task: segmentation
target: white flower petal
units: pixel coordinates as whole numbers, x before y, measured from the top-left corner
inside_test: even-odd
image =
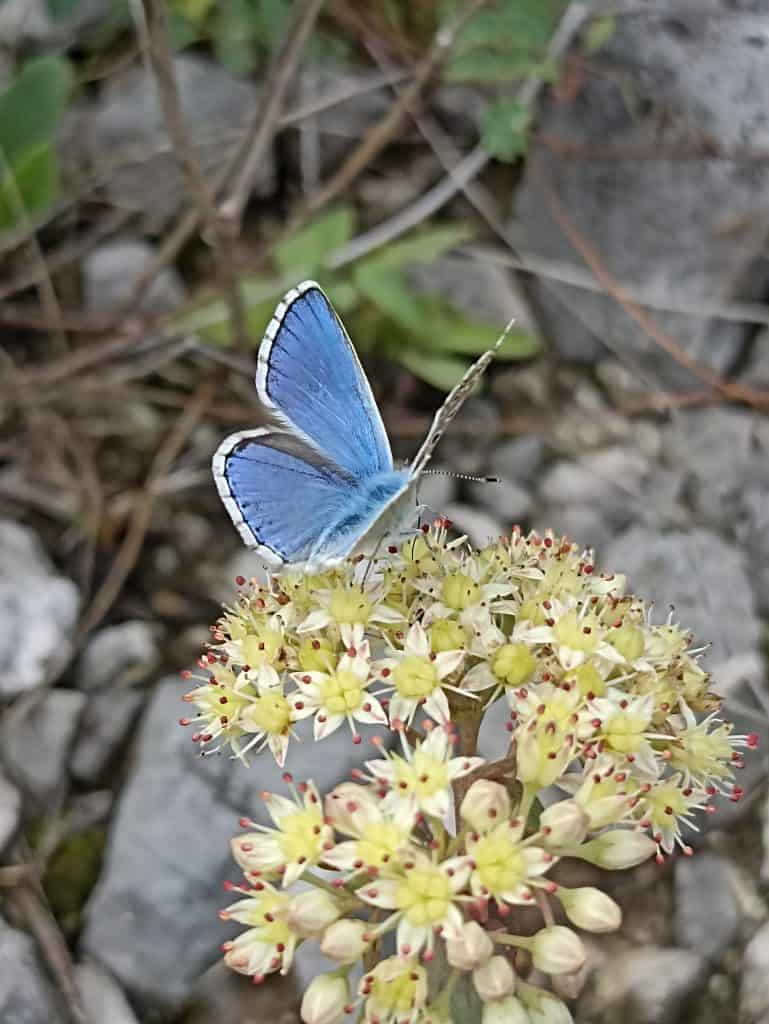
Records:
[[[315,717],[313,733],[315,741],[324,739],[336,731],[345,720],[345,716],[340,714],[331,714],[327,713]]]
[[[439,687],[437,687],[427,698],[423,707],[426,714],[435,720],[444,723],[450,720],[450,712],[449,705],[445,692]],[[391,722],[393,716],[391,703]]]
[[[324,628],[332,622],[329,612],[325,609],[316,609],[307,616],[296,628],[299,634],[315,631]]]
[[[457,669],[461,664],[465,656],[465,652],[461,650],[444,651],[437,654],[433,663],[439,678],[441,679],[449,675]]]
[[[385,909],[396,909],[395,894],[400,883],[392,879],[378,878],[357,890],[355,895],[365,903]]]

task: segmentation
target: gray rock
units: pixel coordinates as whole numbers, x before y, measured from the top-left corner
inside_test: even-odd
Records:
[[[97,785],[103,780],[110,763],[125,739],[138,712],[145,699],[144,694],[138,691],[117,689],[113,691],[98,692],[89,698],[85,707],[77,741],[71,758],[70,771],[75,780],[85,785]]]
[[[754,472],[762,458],[757,440],[759,417],[741,409],[717,407],[713,409],[688,410],[678,414],[663,441],[663,454],[668,463],[683,469],[687,479],[687,495],[699,520],[719,530],[730,529],[739,517],[743,488],[757,477]]]
[[[21,819],[21,795],[15,786],[0,771],[0,856],[4,852],[16,835]]]
[[[409,277],[416,292],[441,297],[460,310],[472,320],[497,325],[500,334],[508,322],[515,316],[516,328],[534,330],[528,309],[510,273],[490,263],[455,257],[445,256],[428,263],[416,264],[409,269]]]
[[[299,147],[288,150],[289,161],[295,174],[300,174],[304,180],[306,175],[307,149],[313,150],[313,162],[316,176],[331,171],[374,122],[380,118],[390,105],[390,94],[386,87],[370,90],[364,88],[368,78],[364,75],[349,73],[332,66],[316,66],[309,67],[301,73],[296,101],[301,105],[315,102],[321,96],[347,96],[344,101],[303,120],[298,127],[300,136]]]
[[[103,628],[92,635],[78,663],[75,678],[80,689],[91,691],[107,688],[112,690],[145,682],[157,668],[160,659],[157,627],[140,620],[134,620]]]
[[[761,260],[769,213],[768,195],[769,167],[746,170],[741,161],[728,159],[664,160],[664,154],[714,146],[719,154],[768,141],[769,49],[765,45],[766,9],[742,4],[738,18],[728,0],[715,5],[716,18],[683,11],[679,0],[666,0],[643,17],[618,18],[614,35],[592,60],[595,69],[569,97],[549,93],[541,105],[538,120],[544,141],[534,145],[517,201],[523,246],[543,258],[576,262],[572,244],[544,201],[543,182],[555,193],[572,220],[617,279],[653,293],[658,299],[690,303],[695,314],[653,312],[654,318],[696,358],[722,371],[731,367],[745,334],[745,326],[697,316],[697,304],[719,297],[757,298],[765,293],[769,272]],[[613,298],[551,281],[533,281],[532,294],[541,311],[541,328],[566,356],[591,361],[608,348],[659,385],[693,387],[695,379],[636,326]]]
[[[155,254],[154,246],[137,239],[117,239],[98,246],[85,256],[82,263],[84,299],[87,308],[98,311],[113,308],[129,297],[135,279],[144,270]],[[186,294],[184,285],[177,271],[172,267],[164,269],[156,275],[142,302],[142,312],[157,314],[170,311],[182,303]]]
[[[42,969],[33,940],[30,936],[11,927],[0,917],[0,1020],[5,1024],[66,1024],[68,1018],[53,987]]]
[[[737,376],[739,383],[758,389],[769,389],[769,328],[764,328],[752,341],[750,351],[743,367]]]
[[[440,451],[441,461],[456,473],[478,474],[484,471],[489,451],[493,446],[498,435],[500,426],[500,415],[496,403],[488,398],[471,397],[465,403],[457,415],[441,444]]]
[[[612,541],[602,561],[604,569],[627,573],[630,591],[658,603],[660,620],[665,617],[667,605],[674,605],[676,620],[693,631],[696,643],[711,643],[713,660],[723,660],[734,654],[756,651],[759,644],[760,629],[743,554],[715,534],[701,529],[663,534],[643,527],[634,527]]]
[[[744,545],[751,559],[751,571],[750,576],[759,609],[765,616],[769,615],[769,486],[748,483],[741,494],[740,507],[741,514],[736,521],[736,536]]]
[[[613,530],[621,529],[631,522],[643,499],[643,488],[650,471],[648,460],[632,448],[616,446],[587,454],[576,462],[560,461],[547,471],[540,483],[539,494],[541,501],[565,506],[594,504],[600,507],[602,516]]]
[[[488,464],[491,471],[497,474],[503,479],[519,485],[533,484],[541,467],[544,455],[544,446],[542,440],[534,435],[511,440],[494,446],[491,451]]]
[[[108,172],[106,189],[111,200],[118,205],[140,210],[152,226],[162,225],[173,214],[186,195],[185,180],[169,145],[154,80],[138,66],[124,74],[110,78],[97,106],[82,122],[81,144],[96,173]],[[174,59],[176,78],[188,129],[196,145],[199,159],[207,173],[214,173],[228,156],[257,109],[259,92],[252,83],[235,79],[219,66],[199,56],[183,55]],[[271,153],[261,163],[253,191],[259,195],[268,194],[272,188],[274,169]]]
[[[90,1022],[108,1024],[138,1024],[138,1020],[120,987],[108,973],[94,963],[82,963],[75,966],[75,978],[85,1011]]]
[[[706,958],[693,952],[671,948],[641,947],[609,958],[595,976],[595,988],[589,999],[592,1020],[600,1020],[609,1023],[620,1019],[631,1024],[675,1024],[680,1020],[695,1019],[684,1015],[687,1002],[692,999],[702,986],[707,974],[708,964]]]
[[[216,912],[226,901],[220,884],[232,867],[227,843],[237,829],[236,815],[212,788],[209,781],[192,767],[196,759],[188,734],[177,725],[182,688],[177,678],[159,684],[143,725],[133,771],[123,791],[110,832],[106,861],[101,877],[86,908],[86,925],[82,940],[83,952],[105,966],[134,997],[172,1009],[185,999],[194,980],[217,957],[220,942],[227,937]]]
[[[440,467],[435,467],[436,472],[420,476],[418,491],[418,499],[420,504],[425,505],[429,513],[442,514],[445,506],[453,502],[457,489],[457,479],[449,474],[451,472],[446,469],[445,474]]]
[[[503,479],[498,482],[490,483],[482,482],[469,484],[467,490],[474,503],[494,518],[506,524],[522,523],[528,519],[532,504],[531,497],[525,488]]]
[[[131,995],[143,1003],[173,1010],[186,1000],[202,972],[218,958],[220,944],[229,934],[215,914],[229,899],[221,890],[222,879],[239,877],[229,853],[229,839],[238,832],[238,816],[245,814],[265,823],[268,819],[258,793],[266,789],[285,793],[282,772],[269,755],[255,757],[249,768],[225,756],[200,759],[187,731],[176,723],[187,708],[181,701],[184,686],[175,676],[159,683],[143,723],[131,775],[123,791],[110,832],[105,868],[87,907],[82,946],[85,953],[105,966]],[[292,743],[286,765],[297,780],[313,778],[325,793],[370,755],[365,739],[373,730],[364,730],[364,746],[354,747],[342,730],[323,742],[322,751],[312,741],[309,721],[298,730],[305,742]]]
[[[545,502],[537,506],[531,518],[532,526],[542,532],[547,529],[552,529],[556,535],[566,535],[582,549],[591,548],[596,554],[598,564],[605,567],[605,552],[615,534],[603,515],[599,504],[580,504],[552,505]]]
[[[79,592],[72,581],[57,575],[34,533],[11,520],[0,520],[0,658],[4,667],[0,679],[0,697],[12,697],[36,687],[68,659],[71,650],[72,634],[79,610]]]
[[[462,503],[453,503],[446,506],[444,511],[446,516],[450,519],[456,532],[467,535],[471,543],[477,548],[482,547],[509,531],[512,522],[503,526],[498,519],[482,511]]]
[[[739,1020],[745,1024],[763,1024],[769,1017],[769,922],[766,922],[756,933],[745,948],[742,966],[742,978],[739,1002]]]
[[[692,858],[678,858],[675,868],[675,936],[677,944],[709,958],[719,957],[735,939],[739,930],[740,914],[732,885],[729,864],[717,855],[703,851]]]
[[[61,18],[52,18],[46,0],[5,0],[0,6],[0,44],[5,48],[14,50],[24,46],[33,45],[41,48],[66,47],[88,35],[92,30],[105,23],[113,7],[110,0],[79,0],[73,5],[71,13]]]
[[[26,793],[42,804],[53,800],[65,782],[67,757],[79,726],[79,721],[86,698],[84,694],[74,690],[54,689],[29,706],[22,706],[12,715],[7,715],[2,727],[2,758],[10,775]]]

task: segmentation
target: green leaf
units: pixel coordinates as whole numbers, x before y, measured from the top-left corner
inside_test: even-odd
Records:
[[[405,239],[388,244],[359,264],[375,265],[381,269],[400,269],[415,263],[431,263],[446,252],[467,241],[472,236],[472,232],[467,225],[449,225],[449,226],[426,229],[410,233]]]
[[[593,19],[589,25],[584,35],[584,51],[591,56],[599,52],[610,40],[615,34],[617,27],[617,20],[615,15],[607,15]]]
[[[408,331],[418,334],[423,332],[425,324],[414,293],[408,286],[404,275],[398,270],[389,269],[374,263],[361,262],[353,269],[353,283],[357,290],[368,299],[383,313]]]
[[[460,381],[467,368],[467,364],[464,360],[448,355],[429,353],[405,346],[387,354],[396,359],[416,376],[442,391],[448,392]]]
[[[528,142],[528,131],[530,123],[530,111],[513,98],[499,100],[489,105],[483,115],[481,127],[483,144],[491,156],[503,161],[512,162],[519,158],[526,150]]]
[[[228,71],[235,75],[244,75],[253,70],[257,61],[257,43],[252,18],[252,12],[248,0],[220,0],[213,35],[214,50],[217,58]]]
[[[434,318],[434,346],[450,353],[476,357],[493,347],[496,343],[501,333],[500,327],[487,324],[469,321],[460,314],[451,313],[440,318]],[[536,338],[523,330],[512,328],[495,354],[495,358],[501,361],[511,361],[530,358],[540,352],[540,344]]]
[[[355,216],[352,207],[344,206],[335,209],[314,220],[310,224],[276,246],[274,253],[274,260],[281,275],[299,280],[323,267],[331,252],[345,243],[353,236],[355,229]]]
[[[30,150],[13,164],[4,163],[0,178],[0,232],[7,230],[25,221],[28,217],[39,213],[48,207],[57,197],[59,184],[56,156],[51,144],[44,144]]]
[[[80,0],[46,0],[46,7],[49,15],[53,21],[64,20],[75,12],[79,4]]]
[[[550,82],[555,78],[556,72],[552,64],[531,56],[521,56],[514,58],[509,54],[502,54],[490,52],[472,51],[455,59],[446,70],[446,80],[454,82],[506,82],[524,76],[536,76]]]
[[[0,147],[8,164],[13,165],[29,151],[36,149],[52,140],[59,120],[66,107],[73,81],[71,66],[68,61],[57,56],[48,56],[27,63],[9,87],[0,94]]]

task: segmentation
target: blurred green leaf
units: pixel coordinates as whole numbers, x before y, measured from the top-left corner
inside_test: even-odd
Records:
[[[422,296],[421,303],[433,303],[432,309],[425,309],[424,319],[431,324],[431,330],[425,337],[429,348],[457,355],[476,357],[494,346],[502,332],[500,326],[470,320],[463,314],[451,308],[441,300]],[[540,345],[536,338],[523,330],[512,328],[496,353],[495,359],[507,361],[529,358],[539,353]]]
[[[68,61],[58,56],[50,56],[31,61],[25,65],[16,79],[0,95],[0,147],[8,164],[12,166],[28,152],[52,140],[59,120],[66,107],[73,81],[72,69]]]
[[[291,20],[291,3],[287,0],[256,0],[254,23],[254,31],[255,37],[268,51],[273,52],[279,46],[285,35]]]
[[[602,17],[598,17],[591,21],[584,35],[584,48],[586,53],[591,56],[599,52],[614,35],[617,28],[617,20],[615,15],[606,15]]]
[[[467,54],[457,57],[446,73],[447,80],[455,82],[505,82],[525,76],[536,76],[546,81],[554,80],[557,71],[552,64],[536,58],[525,56],[512,60],[508,54],[483,53],[482,51],[474,51]]]
[[[530,121],[530,112],[514,98],[499,100],[489,105],[483,115],[481,127],[483,143],[490,155],[500,160],[511,162],[516,160],[526,151],[528,140],[528,132]]]
[[[425,326],[413,292],[408,286],[404,276],[400,271],[387,268],[374,263],[362,262],[353,269],[353,283],[360,293],[372,302],[383,313],[405,329],[415,334],[421,334]]]
[[[53,21],[63,20],[75,12],[79,4],[80,0],[46,0],[46,8],[49,15]]]
[[[355,216],[352,207],[344,206],[335,209],[311,222],[308,226],[295,233],[275,247],[273,258],[282,276],[299,280],[323,267],[329,254],[349,240],[355,231]]]
[[[415,375],[441,391],[448,392],[460,381],[467,368],[467,363],[462,359],[448,355],[425,353],[414,348],[404,347],[391,355]]]
[[[0,232],[5,231],[24,221],[26,217],[36,214],[47,208],[55,199],[58,193],[58,170],[55,152],[50,144],[42,144],[34,149],[30,149],[12,165],[5,163],[0,174]]]
[[[219,0],[213,36],[214,49],[216,57],[224,67],[234,75],[244,75],[252,71],[257,62],[257,42],[252,7],[248,0]]]
[[[431,263],[446,252],[468,240],[472,236],[472,232],[467,225],[449,225],[441,227],[420,230],[412,233],[402,240],[390,243],[377,251],[359,264],[374,265],[381,269],[400,269],[412,263]]]

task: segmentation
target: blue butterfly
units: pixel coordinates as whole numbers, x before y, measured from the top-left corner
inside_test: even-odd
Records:
[[[332,566],[353,553],[370,552],[383,537],[399,531],[416,517],[415,487],[447,423],[456,414],[473,385],[493,357],[494,351],[484,353],[447,397],[414,460],[407,468],[395,469],[387,435],[367,379],[346,330],[323,291],[315,282],[307,281],[289,291],[274,312],[258,351],[256,382],[257,395],[277,425],[238,432],[224,439],[213,457],[213,472],[217,489],[244,542],[272,566],[301,564],[314,567]]]

